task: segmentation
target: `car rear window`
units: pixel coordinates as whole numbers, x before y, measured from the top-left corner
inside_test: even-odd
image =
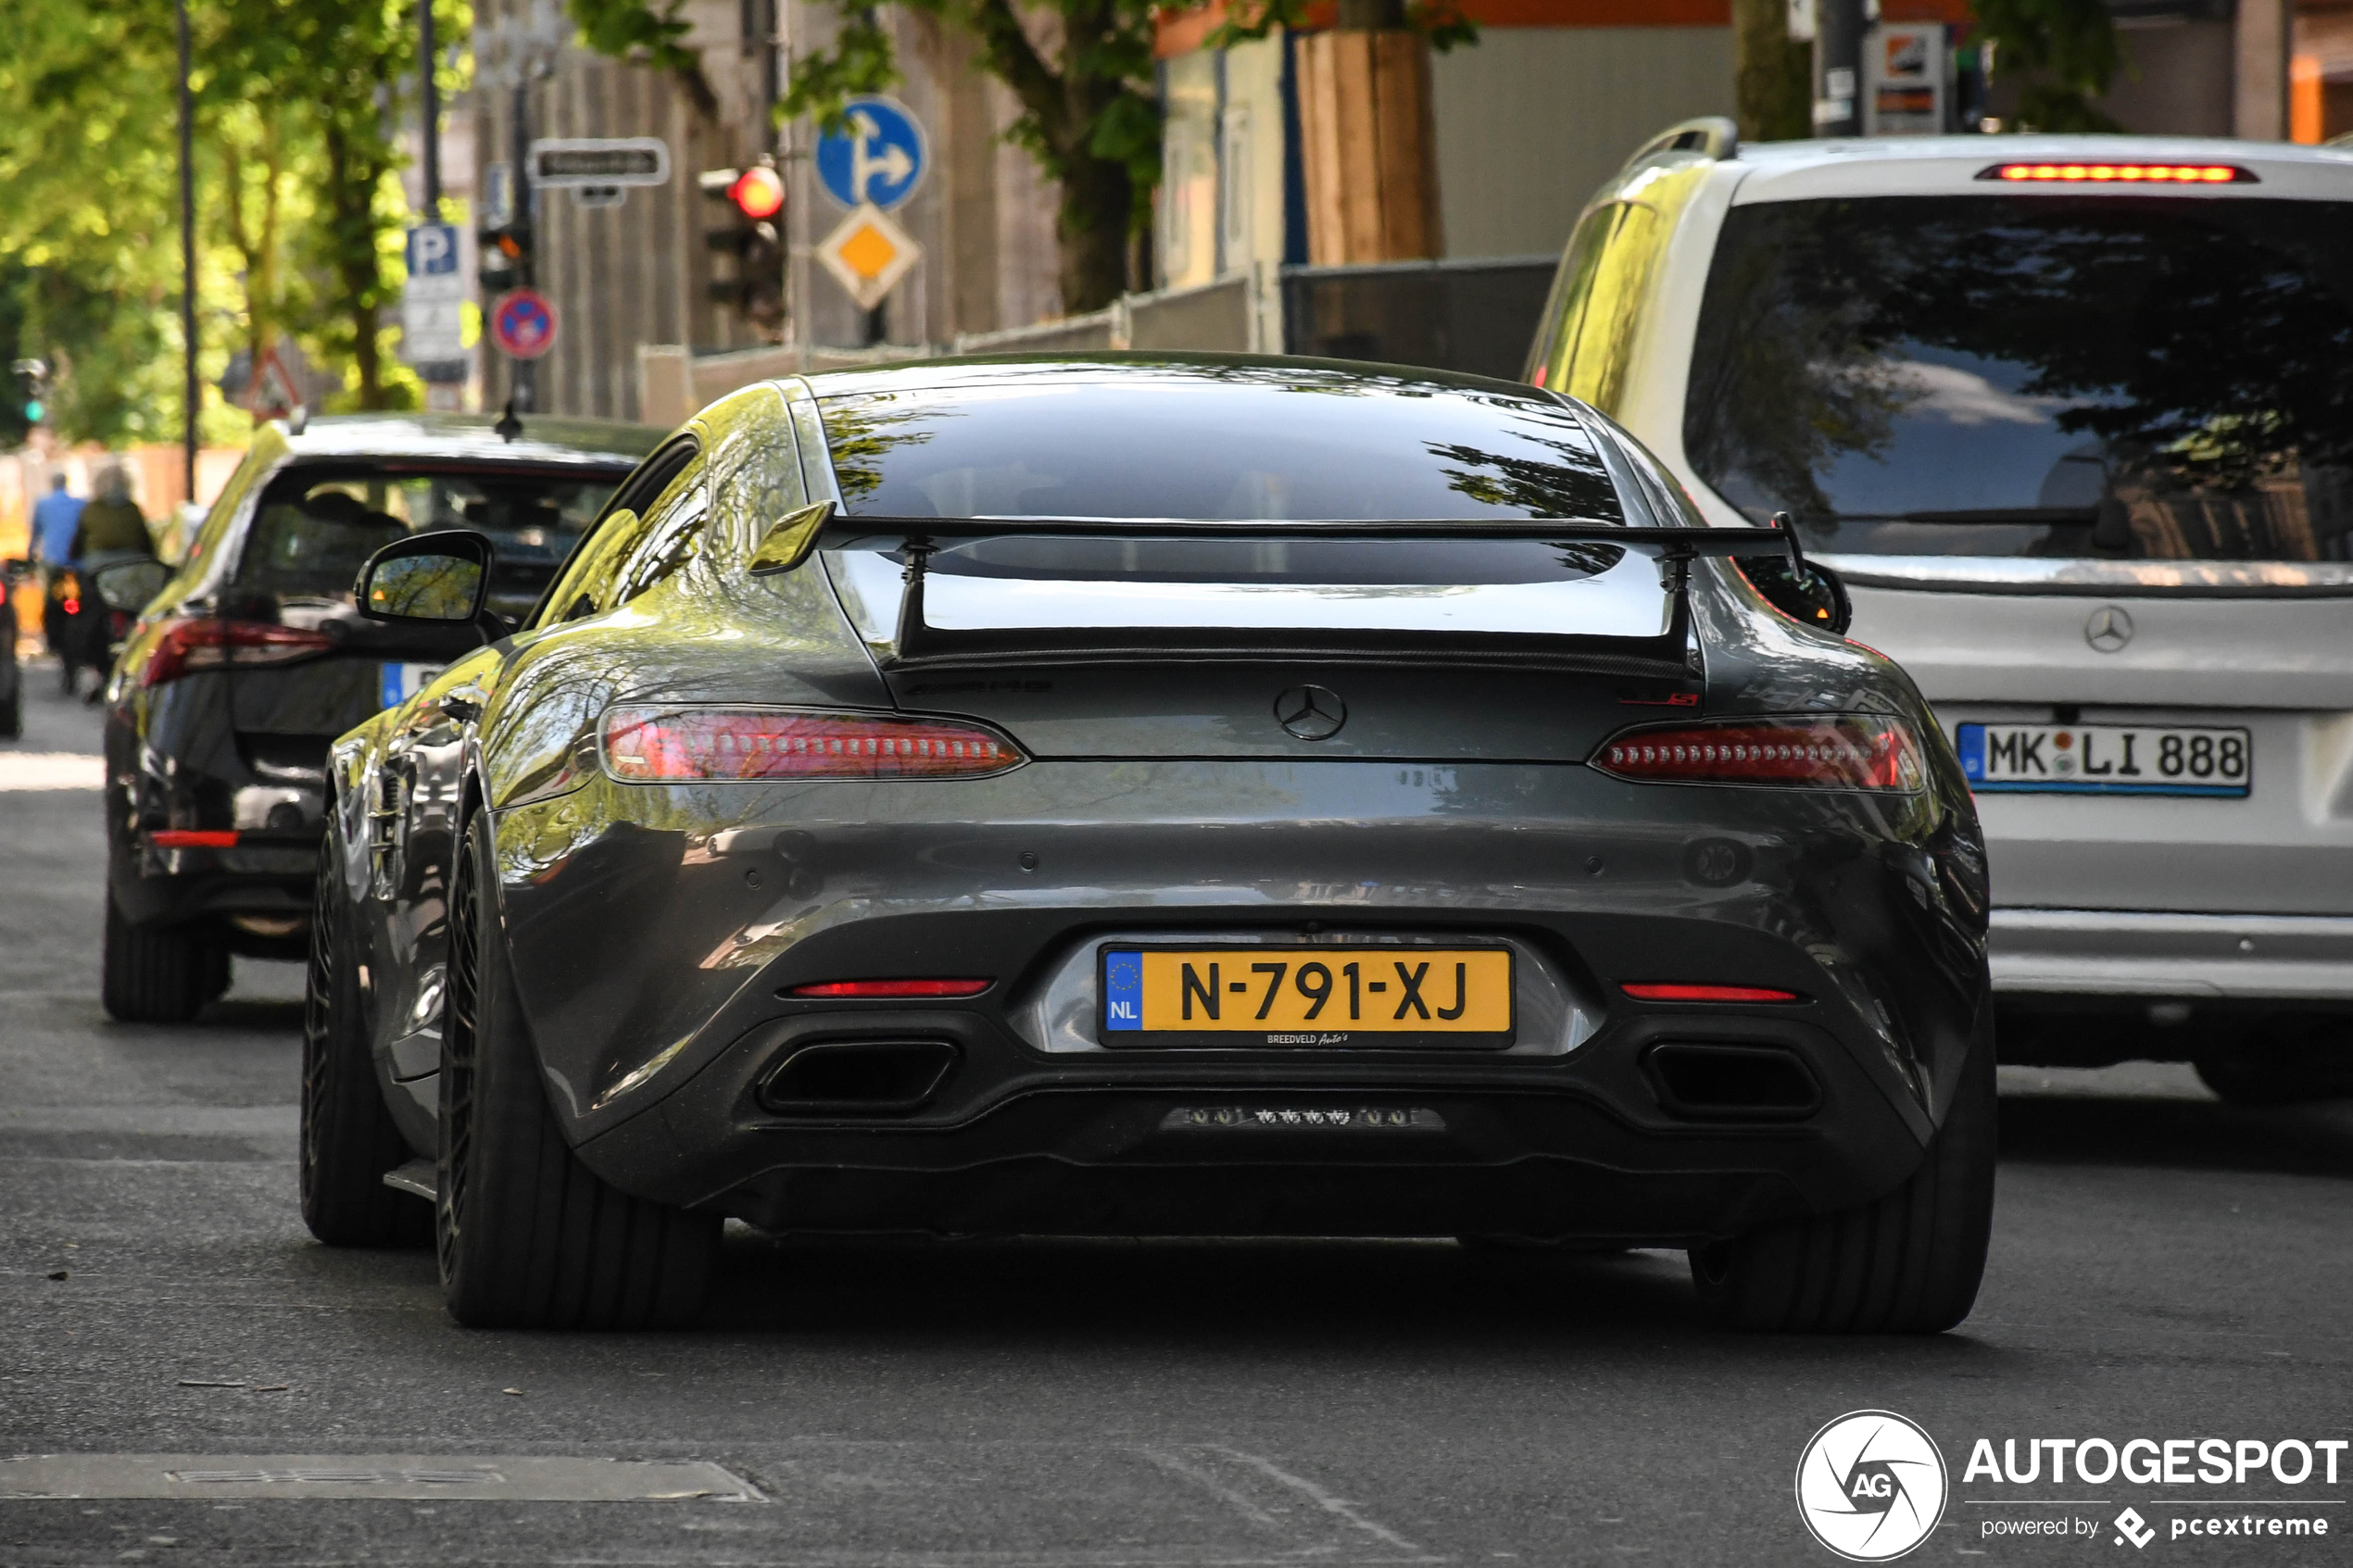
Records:
[[[1188,381],[1064,379],[997,388],[879,393],[825,398],[822,406],[837,481],[850,512],[912,517],[1046,515],[1114,519],[1459,519],[1541,516],[1623,521],[1616,492],[1587,433],[1568,410],[1544,400],[1443,386],[1380,386],[1352,379],[1234,367],[1229,377]]]
[[[1685,409],[1685,447],[1697,475],[1753,518],[1788,508],[1817,549],[1855,554],[2199,560],[2346,560],[2353,527],[2353,204],[2237,197],[2038,195],[1862,198],[1757,204],[1732,209],[1721,232],[1704,299]]]
[[[1005,386],[836,395],[822,403],[836,474],[852,516],[1252,520],[1465,520],[1552,516],[1620,525],[1627,515],[1591,434],[1572,411],[1549,398],[1239,365],[1190,379],[1063,377]],[[1193,627],[1595,633],[1656,636],[1664,615],[1655,569],[1623,547],[1594,541],[1181,541],[1134,536],[1114,527],[1099,539],[1011,535],[946,548],[928,558],[927,621],[941,628]],[[897,556],[850,550],[836,570],[856,621],[878,638],[895,624],[901,566]]]
[[[312,467],[280,475],[266,492],[239,558],[235,584],[287,599],[350,603],[354,578],[374,550],[412,532],[463,528],[488,534],[497,551],[490,600],[492,608],[512,615],[527,612],[624,474],[585,479],[575,471],[479,470],[388,472]]]

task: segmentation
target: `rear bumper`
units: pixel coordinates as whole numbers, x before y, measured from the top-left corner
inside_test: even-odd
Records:
[[[664,1202],[714,1208],[775,1231],[926,1230],[950,1233],[1398,1236],[1503,1233],[1680,1246],[1864,1201],[1901,1184],[1922,1158],[1919,1130],[1829,1029],[1802,1014],[1626,1008],[1567,1058],[1365,1060],[1369,1053],[1136,1052],[1081,1061],[1041,1054],[988,1013],[946,1007],[815,1010],[750,1030],[673,1096],[580,1146],[582,1159],[617,1186]],[[957,1062],[929,1107],[900,1120],[777,1116],[761,1106],[759,1087],[778,1061],[811,1042],[946,1041]],[[1672,1105],[1651,1055],[1664,1042],[1745,1046],[1797,1058],[1819,1092],[1804,1114],[1700,1113]],[[1990,1008],[1975,1032],[1981,1046],[1990,1037]]]
[[[2092,997],[2353,1004],[2353,917],[2196,914],[2131,911],[1995,908],[1991,916],[1990,960],[1994,990],[2005,997],[2037,995]]]

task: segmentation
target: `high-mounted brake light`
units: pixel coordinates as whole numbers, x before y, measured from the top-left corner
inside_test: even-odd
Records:
[[[1007,771],[1028,759],[1009,738],[976,723],[873,714],[786,709],[668,709],[623,708],[610,710],[603,725],[603,746],[610,775],[624,783],[975,777]]]
[[[1907,728],[1896,720],[1873,716],[1724,721],[1626,731],[1604,743],[1589,761],[1596,770],[1624,779],[1650,782],[1856,790],[1916,791],[1924,785],[1926,774],[1919,748]]]
[[[1619,988],[1629,997],[1643,1001],[1729,1003],[1786,1002],[1799,1000],[1796,993],[1774,988],[1732,985],[1664,983],[1623,984]]]
[[[886,979],[882,980],[841,981],[806,984],[789,987],[785,994],[796,998],[843,998],[872,999],[942,997],[963,997],[975,996],[987,990],[993,982],[988,979]]]
[[[332,637],[321,632],[265,622],[199,618],[180,621],[168,625],[141,671],[141,684],[149,688],[193,672],[220,669],[265,667],[285,664],[333,649],[337,645]]]
[[[1978,174],[1976,179],[2017,182],[2116,182],[2188,185],[2260,182],[2255,172],[2239,166],[2210,164],[2064,161],[2004,163],[1991,166]]]
[[[165,829],[154,831],[149,836],[151,844],[157,848],[220,848],[236,847],[239,835],[235,830],[200,830]]]

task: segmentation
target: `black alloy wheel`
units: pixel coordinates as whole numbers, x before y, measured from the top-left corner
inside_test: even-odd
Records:
[[[1892,1193],[1854,1209],[1772,1227],[1691,1251],[1691,1269],[1705,1309],[1722,1326],[1749,1331],[1820,1334],[1937,1334],[1952,1328],[1969,1315],[1981,1282],[1990,1238],[1997,1148],[1994,1062],[1990,1036],[1972,1047],[1950,1110],[1915,1173]]]
[[[353,950],[353,910],[342,883],[341,834],[332,825],[319,855],[304,1010],[299,1179],[301,1214],[315,1238],[333,1247],[409,1248],[425,1246],[433,1237],[432,1208],[415,1197],[385,1186],[383,1177],[412,1156],[393,1120],[375,1075]]]
[[[700,1312],[715,1261],[722,1223],[720,1215],[678,1210],[624,1195],[586,1169],[563,1138],[517,1003],[498,927],[495,855],[487,812],[475,811],[462,836],[451,898],[440,1082],[440,1146],[434,1210],[437,1253],[446,1305],[456,1321],[472,1327],[630,1329],[680,1326]]]

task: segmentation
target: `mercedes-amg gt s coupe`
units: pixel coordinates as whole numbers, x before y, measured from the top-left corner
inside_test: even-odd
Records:
[[[1108,357],[920,363],[761,383],[711,406],[624,480],[519,630],[482,613],[498,546],[464,528],[393,541],[360,571],[355,604],[386,623],[479,627],[480,647],[337,742],[317,888],[304,1066],[303,1212],[321,1239],[356,1246],[434,1240],[448,1309],[471,1325],[648,1326],[696,1313],[729,1216],[769,1233],[1466,1236],[1577,1247],[1680,1247],[1720,1322],[1770,1331],[1938,1332],[1969,1311],[1991,1225],[1994,1107],[1982,835],[1957,758],[1902,671],[1843,635],[1843,591],[1780,525],[1709,528],[1655,458],[1586,405],[1529,385],[1310,359]]]

